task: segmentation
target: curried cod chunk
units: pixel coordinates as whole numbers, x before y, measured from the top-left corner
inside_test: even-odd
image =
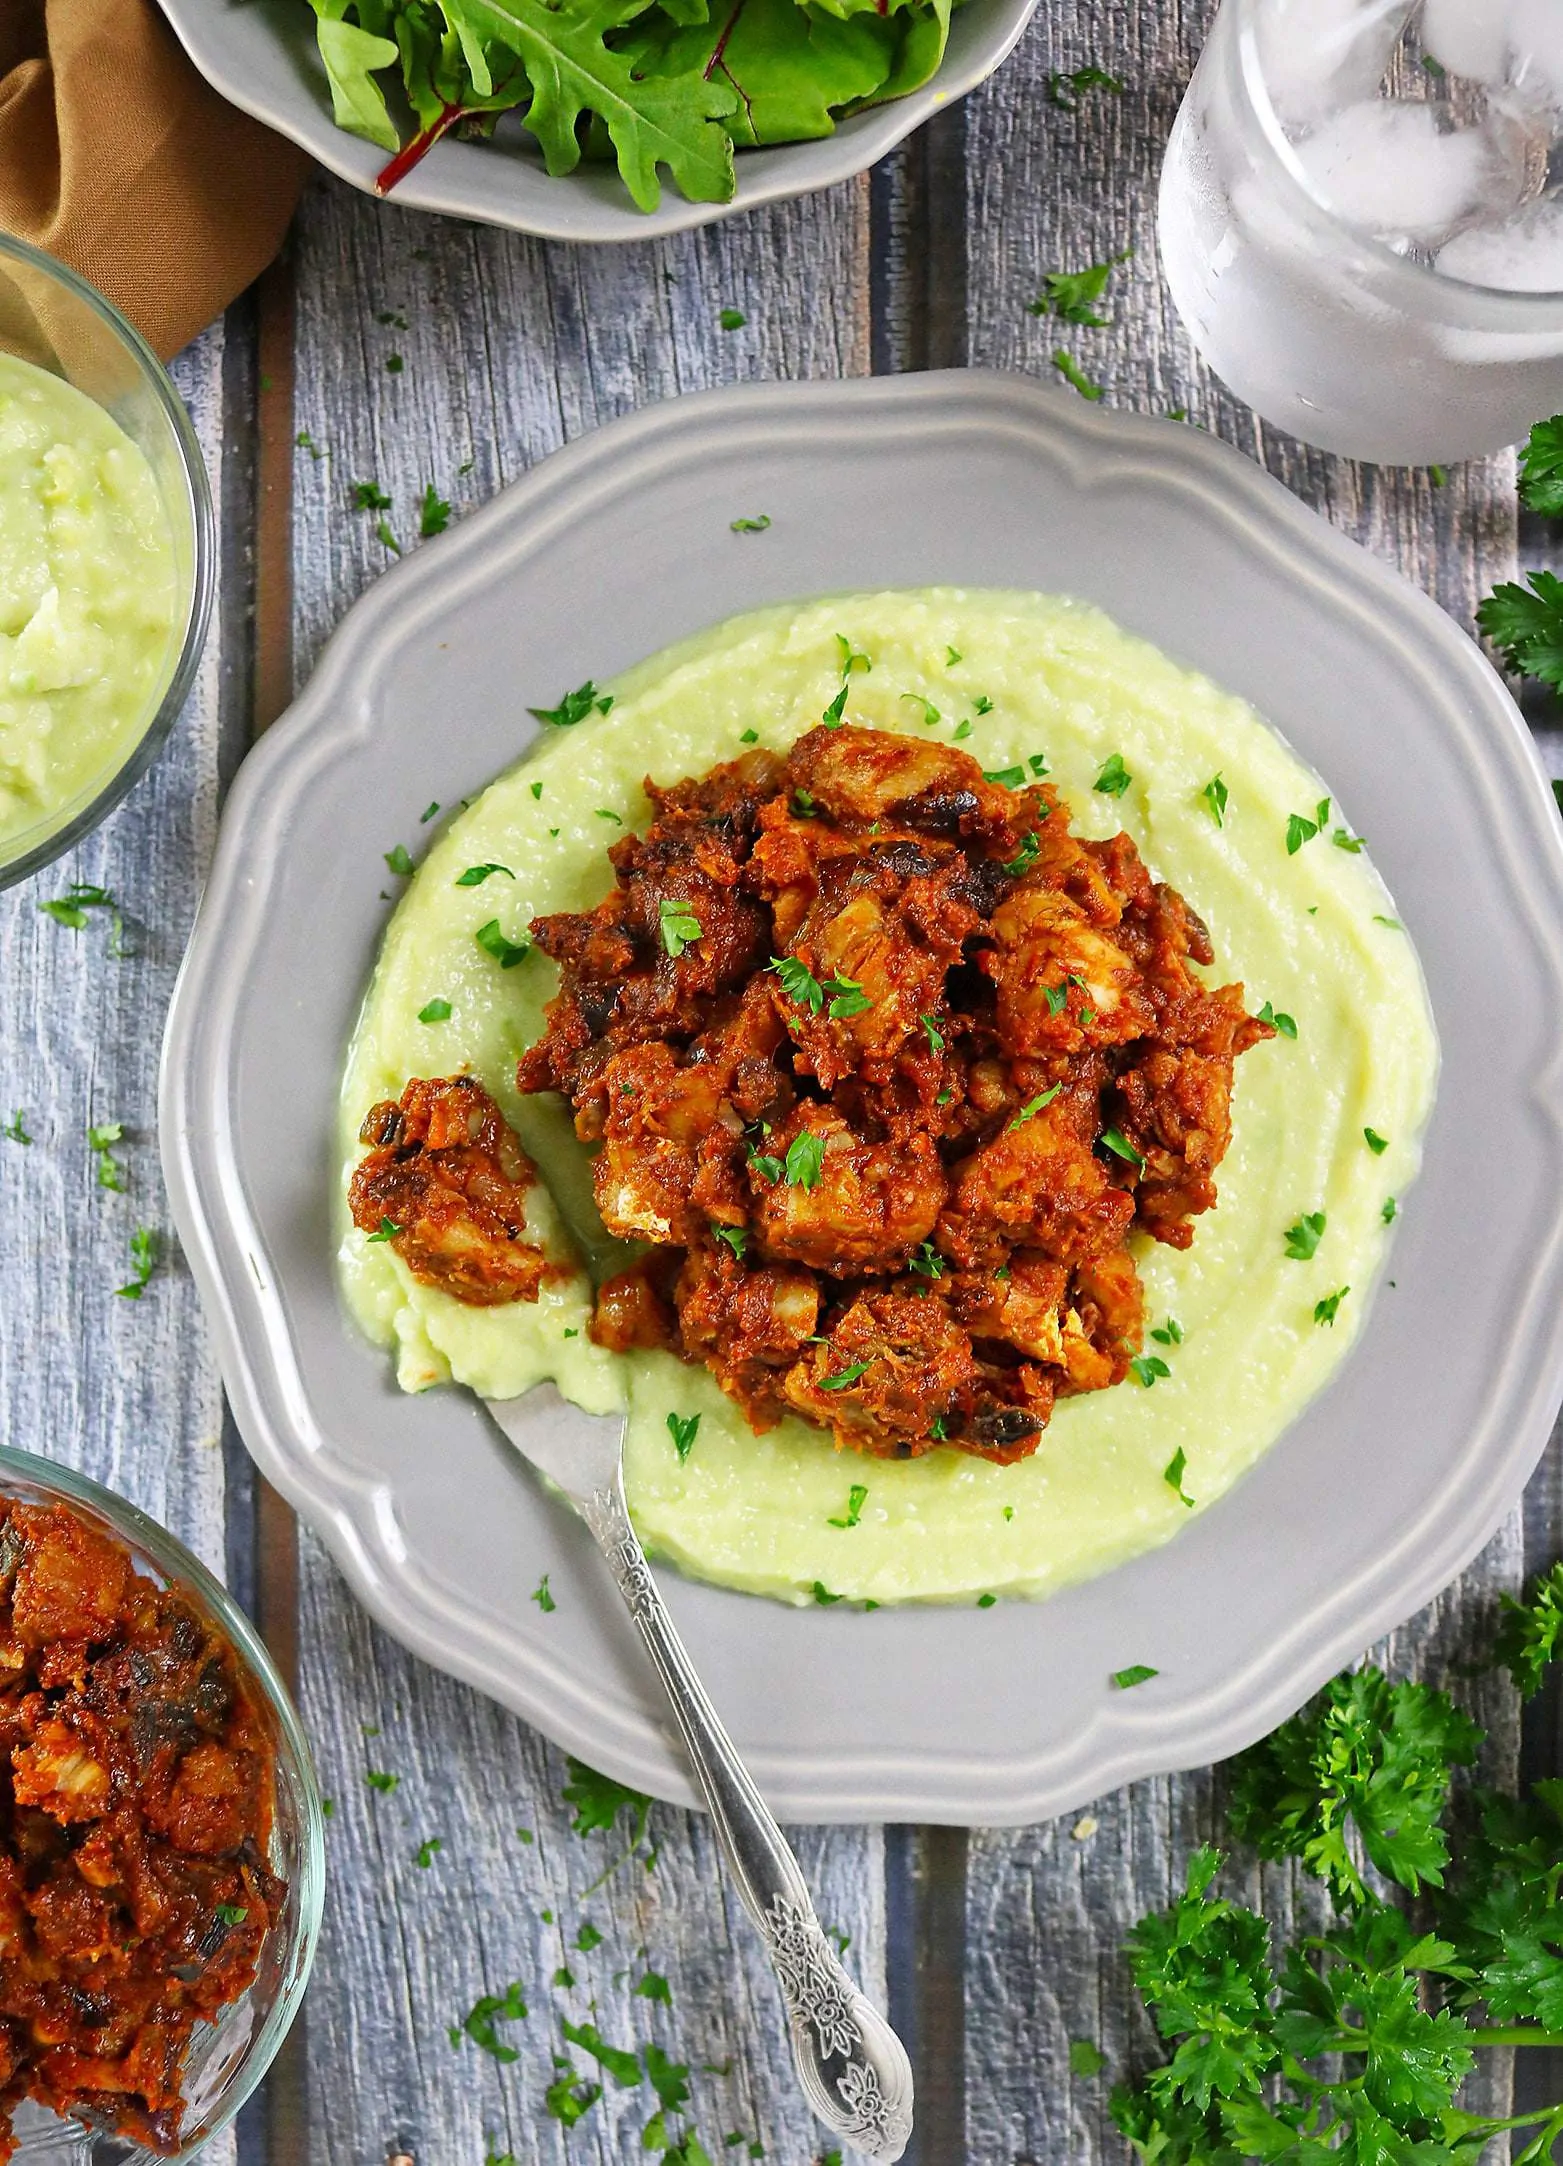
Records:
[[[94,1643],[113,1628],[132,1572],[126,1552],[73,1515],[60,1514],[48,1508],[16,1504],[11,1507],[8,1524],[13,1536],[26,1545],[12,1588],[12,1631],[24,1648],[37,1649],[52,1641]]]
[[[933,1139],[918,1133],[897,1144],[865,1142],[837,1112],[809,1101],[767,1139],[766,1150],[750,1159],[754,1216],[761,1248],[768,1257],[806,1264],[833,1277],[898,1270],[933,1232],[947,1190],[944,1173]]]
[[[1122,1380],[1143,1334],[1143,1298],[1128,1244],[1136,1230],[1186,1244],[1229,1139],[1233,1060],[1270,1029],[1244,1014],[1240,987],[1210,991],[1192,973],[1213,957],[1206,928],[1172,890],[1155,885],[1130,836],[1082,841],[1054,789],[1015,770],[995,782],[965,752],[918,726],[810,728],[784,762],[759,753],[666,788],[648,781],[651,825],[607,853],[618,884],[594,911],[540,920],[533,930],[562,973],[541,1040],[520,1061],[520,1088],[564,1090],[581,1140],[601,1146],[593,1176],[605,1228],[654,1247],[601,1289],[593,1335],[608,1348],[664,1346],[708,1367],[758,1431],[791,1409],[865,1453],[912,1455],[945,1446],[1005,1462],[1035,1450],[1058,1395],[1107,1388]]]
[[[365,1118],[360,1139],[372,1147],[355,1171],[349,1189],[349,1205],[357,1227],[373,1236],[392,1228],[390,1244],[416,1278],[476,1307],[537,1299],[546,1263],[542,1250],[527,1240],[525,1195],[535,1176],[530,1161],[492,1098],[474,1078],[464,1075],[441,1080],[412,1079],[398,1101],[378,1103]]]

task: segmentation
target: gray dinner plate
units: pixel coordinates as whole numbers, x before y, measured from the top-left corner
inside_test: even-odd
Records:
[[[942,582],[1062,591],[1084,599],[1257,704],[1352,809],[1421,952],[1444,1053],[1423,1175],[1406,1199],[1383,1289],[1349,1361],[1250,1475],[1167,1546],[1041,1604],[976,1609],[798,1610],[665,1576],[678,1624],[771,1804],[790,1819],[1023,1822],[1071,1808],[1121,1781],[1223,1757],[1256,1738],[1464,1566],[1521,1493],[1563,1389],[1563,828],[1520,716],[1483,656],[1429,600],[1313,515],[1238,453],[1186,426],[1107,413],[1019,377],[961,372],[864,381],[732,388],[653,407],[574,444],[382,579],[347,615],[307,689],[240,771],[168,1025],[162,1082],[161,1141],[175,1219],[206,1299],[239,1427],[259,1465],[329,1545],[369,1610],[419,1655],[491,1693],[594,1765],[661,1797],[691,1796],[661,1703],[588,1540],[457,1389],[401,1396],[386,1356],[354,1336],[334,1288],[330,1214],[338,1076],[383,926],[387,806],[459,798],[511,763],[535,730],[526,710],[741,609],[836,590]],[[1143,1662],[1161,1673],[1133,1694],[1113,1690],[1110,1673]],[[735,536],[734,515],[764,509],[769,532]],[[545,1616],[528,1596],[546,1570],[559,1607]]]
[[[955,11],[944,61],[933,79],[915,92],[853,116],[824,139],[741,152],[737,161],[737,191],[728,203],[689,203],[665,177],[660,207],[648,215],[637,209],[609,163],[583,165],[569,176],[548,176],[535,140],[512,119],[503,119],[493,142],[475,143],[444,139],[385,200],[556,239],[590,243],[643,240],[649,236],[677,232],[845,181],[868,169],[925,120],[985,80],[1009,55],[1034,10],[1037,0],[968,0]],[[370,194],[389,153],[337,127],[307,0],[161,0],[165,14],[195,66],[226,99],[308,150],[320,164]]]

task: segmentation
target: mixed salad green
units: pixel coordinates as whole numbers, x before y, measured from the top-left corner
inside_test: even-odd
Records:
[[[722,202],[735,193],[734,148],[822,138],[853,111],[905,95],[930,79],[943,58],[953,0],[555,0],[311,0],[337,124],[391,154],[376,186],[386,194],[446,132],[487,137],[502,112],[515,111],[538,142],[549,174],[567,175],[585,158],[614,159],[630,196],[644,212],[657,208],[663,167],[686,198]],[[388,103],[387,89],[401,91],[414,124],[405,139]]]

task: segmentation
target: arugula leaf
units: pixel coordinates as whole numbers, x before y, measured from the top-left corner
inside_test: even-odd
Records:
[[[1535,424],[1520,455],[1519,495],[1531,510],[1545,517],[1563,517],[1563,414]]]
[[[316,35],[329,86],[336,125],[386,150],[396,152],[400,139],[389,115],[383,91],[373,79],[376,73],[398,63],[398,48],[391,39],[344,19],[340,0],[310,0],[317,13]]]
[[[1501,584],[1479,605],[1476,622],[1501,653],[1507,667],[1514,674],[1532,676],[1563,690],[1563,581],[1549,571],[1529,573],[1530,592],[1513,581]]]
[[[675,10],[652,10],[641,16],[624,50],[633,56],[636,68],[678,81],[703,80],[726,95],[722,123],[738,147],[822,138],[835,131],[837,113],[885,92],[907,30],[870,10],[801,8],[792,0],[739,0],[737,5],[710,8],[693,21],[679,8],[680,21],[668,20]]]
[[[1411,1891],[1442,1884],[1450,1850],[1440,1823],[1454,1766],[1473,1762],[1483,1732],[1441,1692],[1417,1683],[1390,1683],[1379,1669],[1371,1666],[1333,1680],[1303,1711],[1232,1763],[1231,1824],[1267,1858],[1299,1857],[1309,1870],[1329,1883],[1338,1900],[1361,1904],[1367,1891],[1348,1844],[1348,1831],[1354,1831],[1373,1866]]]

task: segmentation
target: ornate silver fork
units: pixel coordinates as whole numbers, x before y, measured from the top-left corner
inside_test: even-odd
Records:
[[[811,2108],[832,2133],[883,2166],[900,2159],[911,2136],[913,2085],[909,2059],[895,2031],[848,1977],[818,1920],[798,1862],[725,1731],[676,1632],[627,1512],[622,1479],[623,1417],[591,1417],[542,1385],[522,1399],[486,1402],[490,1415],[523,1457],[568,1496],[595,1537],[664,1686],[735,1885],[765,1944],[786,2008],[794,2064]]]

